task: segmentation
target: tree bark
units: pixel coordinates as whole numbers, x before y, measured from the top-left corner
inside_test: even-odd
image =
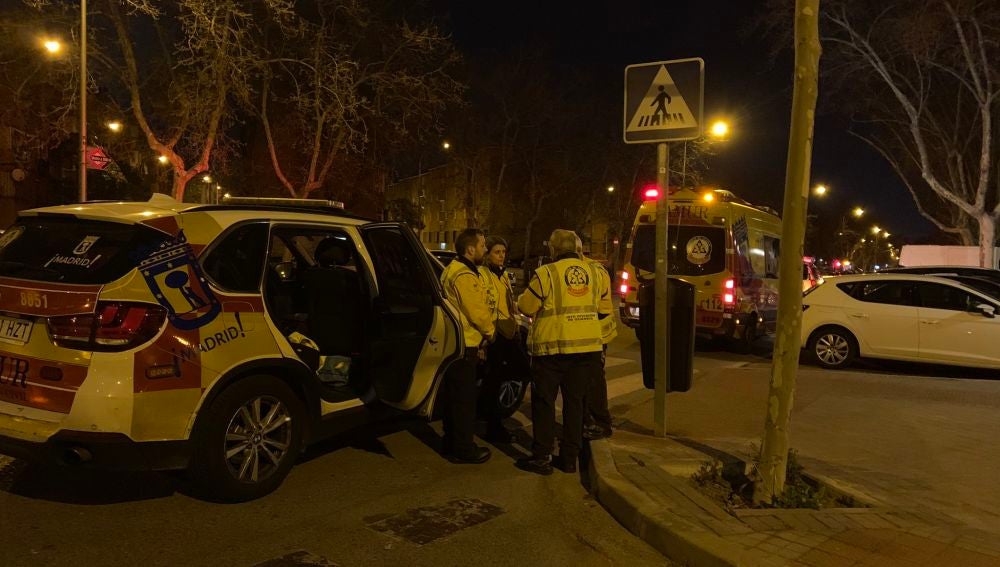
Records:
[[[820,48],[818,24],[820,0],[796,0],[795,25],[795,63],[792,116],[786,173],[782,234],[785,261],[779,265],[779,307],[776,339],[773,357],[764,434],[753,497],[756,502],[771,502],[784,491],[787,468],[790,414],[793,401],[801,343],[802,296],[801,291],[801,266],[797,259],[802,257],[806,223],[815,109],[818,92]]]
[[[981,267],[990,268],[995,268],[996,217],[989,213],[983,213],[979,219],[979,247],[980,251],[979,258]]]

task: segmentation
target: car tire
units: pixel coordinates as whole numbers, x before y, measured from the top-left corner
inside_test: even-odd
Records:
[[[841,327],[832,326],[820,328],[812,334],[807,346],[810,355],[817,365],[826,369],[842,369],[850,366],[858,356],[858,343],[853,334]]]
[[[523,402],[529,383],[527,379],[511,379],[500,382],[498,398],[492,402],[497,404],[498,414],[503,420],[512,416],[519,410]]]
[[[758,316],[755,312],[747,316],[747,322],[743,327],[743,331],[739,337],[733,337],[734,350],[739,354],[752,354],[754,346],[760,336],[759,332]]]
[[[221,392],[204,411],[195,429],[192,459],[188,473],[199,494],[211,500],[238,502],[256,499],[271,493],[282,483],[294,464],[302,448],[305,430],[306,411],[301,401],[288,384],[272,376],[255,375],[241,379]]]

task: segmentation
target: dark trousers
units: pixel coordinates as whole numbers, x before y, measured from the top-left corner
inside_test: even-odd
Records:
[[[532,416],[534,431],[533,456],[540,457],[551,455],[554,449],[555,433],[555,403],[558,392],[562,392],[563,404],[563,433],[560,452],[564,459],[571,460],[578,456],[582,442],[584,400],[591,377],[601,363],[600,352],[575,354],[562,354],[532,357]]]
[[[457,455],[469,455],[475,450],[474,436],[475,430],[477,395],[476,375],[478,359],[477,355],[478,349],[467,347],[465,357],[452,363],[447,370],[444,378],[443,425],[445,448]]]
[[[607,431],[612,430],[612,418],[609,408],[606,374],[605,366],[607,349],[606,344],[601,353],[600,368],[592,374],[586,396],[586,413],[584,421],[586,425],[595,425]]]

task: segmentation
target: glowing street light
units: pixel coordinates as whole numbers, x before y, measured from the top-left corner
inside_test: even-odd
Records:
[[[730,133],[730,126],[725,120],[717,120],[711,125],[710,130],[711,136],[717,139],[722,140],[726,139]]]
[[[206,174],[202,177],[202,181],[206,183],[210,183],[213,181],[212,180],[211,176]]]
[[[882,233],[882,229],[877,226],[873,226],[871,230],[871,231],[874,235],[878,235],[881,231]]]
[[[608,193],[612,193],[615,191],[615,187],[612,185],[611,185],[607,187],[607,191]]]
[[[853,216],[857,218],[859,218],[863,216],[865,212],[865,210],[861,207],[855,207],[852,212]]]
[[[814,194],[820,197],[822,197],[826,195],[828,191],[828,187],[822,184],[816,186],[814,190]]]
[[[123,127],[122,123],[119,121],[111,121],[106,123],[106,127],[113,132],[120,132]]]
[[[62,50],[62,44],[59,40],[53,39],[46,39],[42,41],[42,47],[50,54],[54,55],[60,53]]]
[[[451,147],[451,146],[450,142],[446,141],[445,140],[442,144],[442,148],[445,150],[449,150]]]
[[[168,157],[165,155],[160,155],[157,157],[157,161],[161,164],[166,164],[168,161]]]

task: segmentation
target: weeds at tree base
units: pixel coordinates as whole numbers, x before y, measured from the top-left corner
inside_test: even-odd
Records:
[[[719,503],[731,514],[738,509],[756,509],[769,508],[792,509],[858,508],[866,506],[850,496],[833,491],[815,479],[806,475],[795,450],[789,450],[785,488],[783,493],[771,502],[755,503],[753,499],[754,478],[757,473],[756,455],[760,452],[751,450],[752,460],[749,474],[745,473],[744,462],[734,461],[727,464],[716,458],[702,464],[690,478],[700,491]]]

